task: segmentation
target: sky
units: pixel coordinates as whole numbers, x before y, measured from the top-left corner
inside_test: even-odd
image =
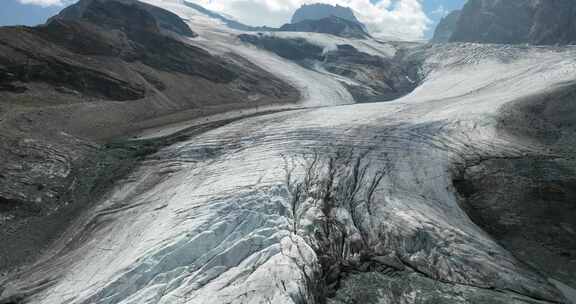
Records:
[[[260,26],[258,25],[279,26],[288,22],[294,11],[303,4],[320,2],[351,7],[360,21],[364,23],[372,34],[377,37],[411,40],[420,40],[430,38],[438,21],[449,12],[455,9],[461,8],[466,0],[187,0],[204,6],[209,9],[234,17],[239,21],[251,25]],[[43,23],[50,17],[58,13],[65,5],[69,4],[75,0],[0,0],[0,25],[35,25]]]

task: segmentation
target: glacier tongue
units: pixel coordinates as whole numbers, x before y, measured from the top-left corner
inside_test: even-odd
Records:
[[[460,208],[452,183],[452,170],[460,163],[485,157],[509,157],[543,153],[539,149],[496,135],[495,116],[503,104],[574,79],[574,51],[513,50],[519,57],[506,61],[487,53],[493,46],[454,45],[428,51],[426,64],[431,68],[426,82],[412,94],[396,102],[355,105],[284,112],[241,120],[163,149],[141,165],[128,179],[119,183],[109,197],[79,220],[62,240],[39,262],[7,281],[7,290],[31,295],[32,303],[311,303],[363,280],[361,273],[397,273],[415,286],[402,296],[403,303],[430,298],[434,292],[425,292],[427,284],[446,284],[446,294],[455,303],[469,303],[457,293],[491,298],[492,303],[534,303],[535,299],[553,302],[563,301],[558,291],[543,278],[525,267],[473,223]],[[386,303],[393,303],[398,295],[384,289],[377,295]],[[435,58],[449,55],[455,62],[439,68]],[[358,275],[343,276],[350,269]]]
[[[242,57],[272,73],[300,90],[302,95],[301,106],[310,107],[348,104],[355,103],[349,92],[339,81],[308,69],[276,55],[240,42],[237,37],[242,32],[228,28],[221,21],[211,18],[184,4],[174,3],[164,0],[145,0],[143,1],[171,11],[178,15],[200,34],[200,38],[189,39],[190,43],[200,46],[209,51],[219,54],[231,53]],[[334,46],[342,42],[342,38],[334,37],[327,35],[318,35],[323,43],[328,43]],[[370,49],[367,45],[362,49]],[[300,34],[310,36],[305,33]]]

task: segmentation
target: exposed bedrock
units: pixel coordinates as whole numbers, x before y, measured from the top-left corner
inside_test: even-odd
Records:
[[[370,37],[364,24],[359,21],[350,7],[343,7],[339,5],[334,6],[327,4],[318,3],[314,4],[305,4],[296,10],[292,16],[291,23],[283,25],[279,30],[284,31],[309,32],[324,33],[343,37],[363,39]]]
[[[360,24],[360,22],[356,17],[353,11],[349,7],[345,7],[338,5],[333,6],[328,4],[318,3],[313,4],[305,4],[296,10],[292,16],[291,23],[296,23],[301,22],[307,20],[318,20],[333,16],[355,22]]]
[[[347,87],[357,102],[369,102],[388,101],[397,99],[412,92],[421,82],[423,75],[421,75],[421,62],[415,61],[405,58],[404,50],[398,50],[394,56],[389,58],[382,56],[376,56],[364,53],[349,45],[338,45],[336,51],[330,51],[325,53],[324,61],[320,65],[328,72],[348,78],[358,82],[347,84]]]
[[[255,35],[243,34],[238,37],[243,41],[254,45],[300,64],[305,67],[323,73],[330,73],[344,80],[341,80],[357,102],[390,101],[401,97],[409,93],[419,85],[422,77],[420,70],[421,61],[406,59],[404,50],[399,50],[391,57],[374,55],[359,51],[354,46],[346,44],[337,45],[335,49],[325,49],[303,38],[284,38],[272,35]]]
[[[365,39],[371,37],[366,31],[363,25],[357,22],[334,16],[324,18],[315,20],[305,20],[294,23],[286,24],[279,28],[279,31],[298,32],[311,32],[329,34],[346,38]]]
[[[137,1],[131,0],[84,0],[74,5],[72,5],[64,9],[57,15],[50,19],[49,22],[56,20],[72,20],[85,19],[91,22],[110,29],[117,29],[120,27],[129,32],[139,32],[152,30],[159,33],[162,30],[176,33],[184,36],[191,37],[197,36],[183,20],[175,14],[162,8]]]
[[[464,6],[449,41],[458,42],[469,42],[515,44],[527,43],[537,45],[561,45],[574,44],[576,40],[576,4],[570,0],[510,0],[506,1],[494,0],[470,0]]]
[[[512,136],[535,146],[542,146],[548,151],[548,155],[537,157],[532,156],[509,158],[480,159],[465,166],[461,175],[455,181],[455,185],[462,197],[463,206],[473,220],[495,238],[518,258],[557,282],[576,288],[576,209],[576,160],[574,156],[574,143],[576,139],[576,129],[574,125],[576,118],[576,85],[566,84],[547,93],[520,100],[504,107],[500,119],[499,127],[503,136]]]
[[[322,60],[323,48],[309,42],[303,38],[284,38],[273,36],[265,35],[239,34],[239,39],[244,42],[249,43],[276,54],[281,57],[294,61],[315,60]]]

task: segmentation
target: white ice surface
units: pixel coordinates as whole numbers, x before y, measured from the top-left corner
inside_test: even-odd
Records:
[[[564,295],[567,299],[571,301],[572,304],[576,304],[576,289],[569,286],[559,281],[553,279],[549,279]]]
[[[245,32],[230,29],[219,20],[205,16],[196,10],[185,5],[163,0],[143,0],[143,1],[169,10],[178,15],[188,23],[192,30],[199,34],[198,38],[190,39],[190,43],[201,47],[215,54],[224,55],[228,53],[239,55],[296,87],[302,94],[301,106],[312,107],[355,103],[352,96],[340,82],[327,76],[305,68],[295,63],[271,53],[241,42],[237,36]],[[325,36],[329,43],[335,43],[338,39],[329,35],[320,35],[320,37]]]

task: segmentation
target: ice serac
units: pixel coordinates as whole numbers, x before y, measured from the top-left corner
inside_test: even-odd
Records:
[[[555,0],[551,1],[541,0],[512,0],[508,1],[492,0],[470,0],[465,4],[455,30],[449,41],[491,43],[549,45],[563,45],[576,43],[576,2],[569,0]]]
[[[442,18],[438,24],[436,28],[431,42],[436,43],[444,43],[449,42],[452,35],[456,28],[457,27],[461,12],[460,10],[454,10],[447,15]]]

